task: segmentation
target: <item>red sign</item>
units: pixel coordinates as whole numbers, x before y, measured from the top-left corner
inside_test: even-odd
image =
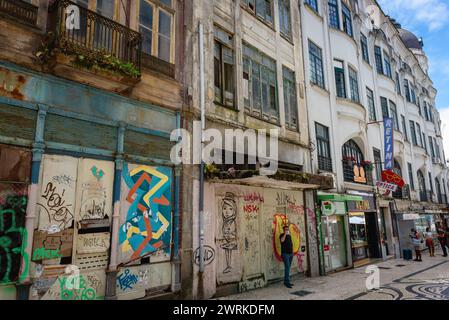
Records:
[[[330,249],[329,245],[324,245],[324,251],[330,251]]]
[[[382,181],[394,184],[401,188],[403,188],[405,184],[404,180],[398,175],[392,171],[390,170],[385,170],[383,171],[382,172]]]

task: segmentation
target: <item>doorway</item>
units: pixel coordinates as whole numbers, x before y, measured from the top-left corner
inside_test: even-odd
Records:
[[[345,215],[332,215],[330,216],[322,216],[322,223],[324,235],[324,243],[325,265],[326,271],[330,271],[339,269],[347,266],[346,236],[345,235]]]

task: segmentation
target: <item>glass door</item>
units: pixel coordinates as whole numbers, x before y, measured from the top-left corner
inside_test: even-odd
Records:
[[[341,268],[347,266],[346,245],[345,237],[344,216],[338,215],[334,215],[330,216],[323,216],[323,230],[325,238],[324,253],[325,251],[325,265],[327,271]]]

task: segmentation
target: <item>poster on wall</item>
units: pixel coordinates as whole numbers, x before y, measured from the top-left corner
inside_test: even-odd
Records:
[[[167,167],[155,167],[151,166],[126,163],[123,168],[121,188],[121,207],[120,209],[121,221],[119,233],[119,250],[122,263],[137,260],[142,257],[150,256],[150,262],[170,261],[171,250],[172,228],[172,169]]]

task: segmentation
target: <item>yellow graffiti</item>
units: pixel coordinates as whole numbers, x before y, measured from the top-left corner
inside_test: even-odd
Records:
[[[276,214],[274,217],[274,225],[273,236],[274,252],[277,259],[282,261],[281,254],[281,247],[280,236],[283,232],[283,228],[284,224],[288,222],[288,218],[283,214]],[[294,224],[290,223],[289,229],[293,245],[293,252],[295,255],[299,253],[301,244],[300,237],[300,231],[298,227]]]
[[[156,233],[154,231],[152,234],[153,239],[159,239],[168,228],[169,226],[169,221],[159,212],[158,211],[158,216],[162,223],[162,225]]]
[[[164,185],[168,182],[169,178],[155,169],[148,166],[141,166],[131,170],[130,175],[131,176],[138,174],[143,171],[159,178],[160,178],[160,180],[152,189],[148,191],[143,198],[146,204],[150,207],[150,199],[154,194],[156,192]]]

